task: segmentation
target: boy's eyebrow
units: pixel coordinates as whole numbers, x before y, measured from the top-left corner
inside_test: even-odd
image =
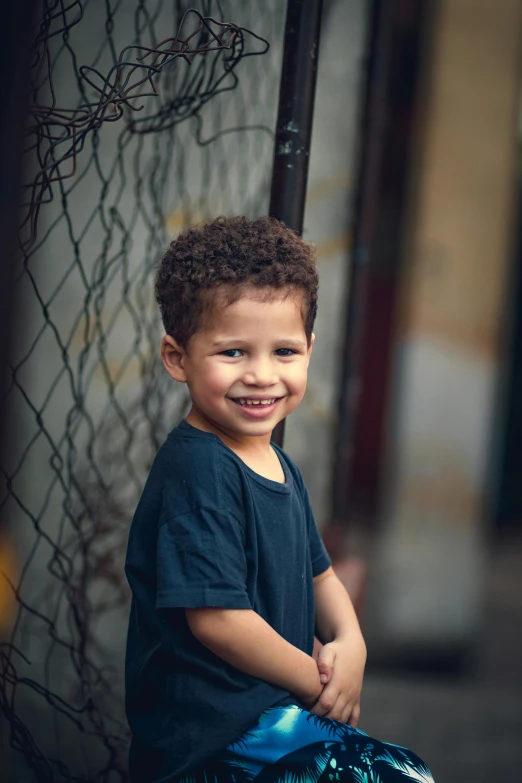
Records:
[[[227,338],[229,339],[220,340],[212,343],[211,348],[218,348],[227,345],[235,345],[233,346],[249,343],[245,340],[240,338]],[[300,348],[306,347],[306,342],[304,341],[292,338],[283,338],[277,338],[277,342],[283,344],[283,342],[285,346]]]

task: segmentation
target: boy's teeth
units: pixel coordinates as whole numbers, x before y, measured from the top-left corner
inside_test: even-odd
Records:
[[[266,405],[271,404],[275,402],[275,398],[267,400],[256,400],[244,399],[242,398],[238,400],[239,404],[244,405]]]

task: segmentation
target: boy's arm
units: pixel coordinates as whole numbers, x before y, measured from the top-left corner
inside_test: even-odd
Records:
[[[343,585],[331,567],[314,579],[314,590],[316,617],[316,629],[319,639],[326,645],[321,649],[317,665],[323,682],[327,682],[312,712],[348,723],[355,727],[358,722],[360,711],[360,697],[366,657],[366,647],[352,603]]]
[[[316,630],[320,641],[326,644],[340,637],[356,637],[362,642],[362,635],[352,602],[345,588],[336,575],[331,565],[327,570],[314,578],[314,596],[316,616]]]
[[[313,658],[292,645],[283,638],[253,610],[210,608],[186,609],[187,621],[192,632],[198,640],[218,656],[239,670],[290,691],[307,707],[314,706],[323,688],[317,666]]]

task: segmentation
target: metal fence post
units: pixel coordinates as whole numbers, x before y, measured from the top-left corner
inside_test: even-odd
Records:
[[[322,0],[288,0],[285,29],[283,62],[281,76],[269,213],[296,231],[302,233],[306,193],[319,47],[322,5]],[[273,441],[282,446],[284,435],[284,419],[274,430]]]
[[[6,381],[6,372],[13,303],[12,293],[14,260],[16,249],[16,231],[19,219],[20,197],[20,182],[22,171],[22,157],[24,142],[24,131],[29,105],[29,72],[32,50],[33,23],[37,4],[35,0],[24,0],[18,3],[7,3],[2,5],[2,26],[5,44],[0,51],[0,84],[2,99],[0,106],[0,244],[1,248],[0,271],[0,444],[3,424],[4,385]]]

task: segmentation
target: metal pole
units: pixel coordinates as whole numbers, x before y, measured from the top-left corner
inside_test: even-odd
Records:
[[[288,0],[285,30],[283,63],[281,76],[269,213],[300,234],[302,233],[307,183],[318,58],[322,5],[322,0]],[[274,430],[273,441],[282,446],[284,435],[284,419]]]
[[[20,189],[25,128],[29,106],[29,82],[30,66],[33,53],[32,39],[34,31],[33,26],[37,8],[36,0],[21,0],[2,4],[1,10],[3,44],[0,48],[0,93],[2,97],[0,104],[0,453],[8,448],[5,437],[7,413],[5,403],[5,392],[7,384],[7,370],[10,340],[15,332],[13,321],[16,304],[13,300],[14,270],[17,245],[17,228],[19,221]],[[8,744],[15,730],[12,723],[10,728],[3,715],[2,705],[0,703],[0,721],[5,723],[1,752],[3,757],[2,769],[7,779],[11,779],[10,773],[12,756]],[[7,521],[5,510],[0,513],[0,550],[9,552],[9,531],[5,529]],[[6,617],[0,616],[0,627],[6,627],[12,595],[7,583],[2,579],[0,592],[7,591],[1,604],[5,604]],[[18,319],[17,328],[23,328],[23,316]]]
[[[354,206],[352,259],[346,309],[347,315],[334,466],[330,539],[334,548],[349,519],[352,530],[357,528],[365,535],[377,504],[380,486],[380,466],[393,334],[393,313],[401,267],[402,245],[418,98],[419,73],[425,48],[431,0],[373,0],[364,113],[362,120],[358,183]]]
[[[37,0],[22,0],[15,3],[6,3],[1,5],[2,19],[3,45],[0,49],[0,93],[2,97],[0,104],[0,339],[0,444],[3,444],[4,391],[7,380],[7,363],[9,340],[12,330],[14,260],[17,246],[16,235],[19,218],[20,198],[20,187],[24,141],[24,132],[29,106],[29,77],[31,58],[33,54],[33,22],[36,17]]]

